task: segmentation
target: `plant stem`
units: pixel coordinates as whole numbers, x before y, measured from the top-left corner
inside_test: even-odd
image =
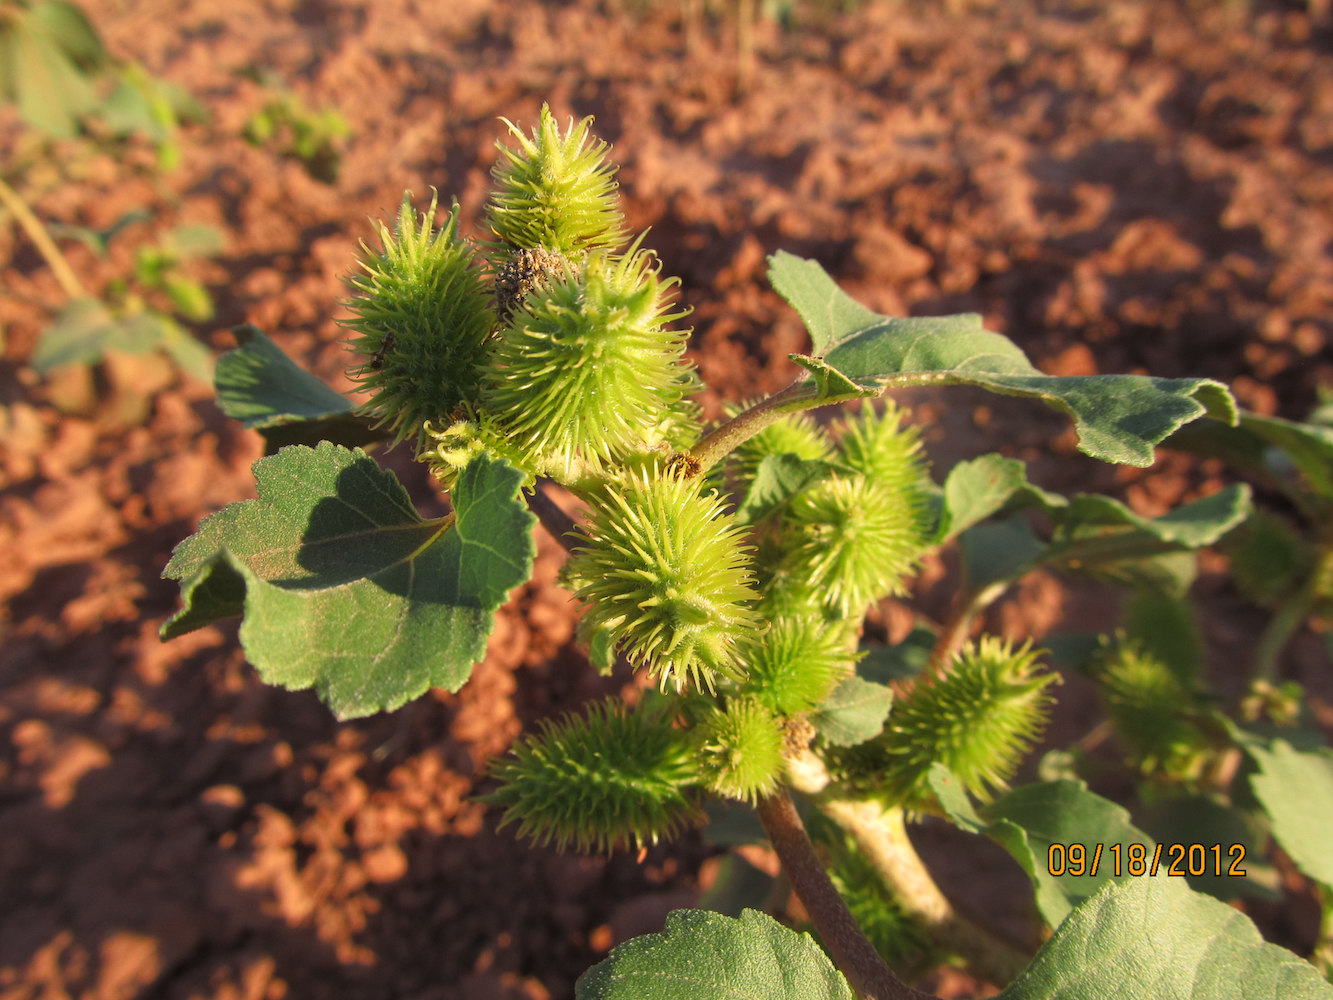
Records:
[[[940,631],[925,668],[924,676],[940,676],[947,673],[948,664],[968,639],[977,616],[1002,595],[1014,581],[1009,577],[978,589],[960,592],[955,605]]]
[[[814,398],[815,386],[803,377],[798,382],[753,406],[715,429],[699,441],[689,454],[699,462],[701,474],[742,443],[781,417],[785,408]]]
[[[1027,966],[1029,956],[996,938],[957,912],[939,889],[908,838],[902,808],[885,809],[877,803],[830,796],[817,800],[817,805],[825,814],[853,837],[858,847],[906,911],[923,925],[936,943],[963,958],[969,971],[999,986],[1005,986]]]
[[[578,535],[582,533],[573,519],[567,514],[543,491],[540,482],[530,491],[525,491],[524,495],[529,508],[533,512],[550,535],[567,551],[573,551],[578,545]]]
[[[1333,981],[1333,889],[1326,885],[1317,884],[1316,889],[1321,906],[1321,915],[1319,931],[1314,949],[1310,960],[1327,980]]]
[[[757,801],[756,811],[793,887],[839,967],[858,994],[868,1000],[915,1000],[932,996],[913,989],[900,982],[862,932],[817,855],[786,788],[781,786],[775,794]]]
[[[1256,649],[1251,675],[1255,679],[1273,680],[1276,676],[1282,651],[1292,636],[1305,620],[1316,600],[1321,581],[1333,573],[1333,545],[1325,544],[1318,549],[1315,564],[1299,591],[1294,594],[1279,606],[1262,633]]]
[[[0,200],[14,216],[43,257],[69,299],[87,298],[87,293],[46,229],[24,201],[7,183],[0,179]]]

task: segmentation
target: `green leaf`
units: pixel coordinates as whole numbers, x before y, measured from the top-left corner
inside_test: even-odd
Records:
[[[1243,914],[1208,896],[1191,891],[1182,878],[1134,878],[1105,888],[1076,909],[1045,944],[1025,971],[999,995],[1000,1000],[1246,1000],[1333,1000],[1333,989],[1311,965],[1281,947],[1264,942],[1254,924]]]
[[[854,1000],[850,987],[809,934],[798,934],[756,910],[744,910],[738,919],[702,910],[677,910],[668,916],[665,932],[637,937],[614,948],[608,957],[581,976],[575,987],[576,1000],[841,1000]]]
[[[1127,864],[1129,844],[1144,844],[1149,861],[1156,843],[1130,822],[1127,810],[1087,790],[1082,781],[1062,780],[1032,784],[1015,789],[979,812],[974,810],[960,784],[943,765],[935,764],[929,775],[930,785],[950,819],[961,828],[990,836],[1014,856],[1033,881],[1038,909],[1050,927],[1058,927],[1073,908],[1094,893],[1107,881],[1115,878],[1112,845],[1121,845],[1121,879],[1131,878]],[[1054,844],[1082,844],[1085,850],[1084,875],[1070,875],[1067,852],[1065,874],[1051,875],[1049,849]],[[1097,844],[1103,845],[1100,858],[1095,857]],[[1089,874],[1096,859],[1097,875]]]
[[[823,356],[836,341],[878,323],[883,318],[844,293],[817,261],[802,259],[783,250],[770,257],[768,277],[775,290],[795,308],[810,333],[814,356]]]
[[[1008,506],[1034,504],[1047,508],[1064,507],[1068,502],[1064,497],[1038,488],[1027,482],[1025,463],[993,453],[972,460],[958,463],[949,473],[943,488],[944,506],[937,537],[941,544]]]
[[[72,63],[87,71],[95,70],[105,65],[110,59],[95,28],[78,7],[62,0],[46,0],[29,8],[29,16],[34,22],[44,27],[59,48]]]
[[[341,719],[395,709],[435,685],[455,692],[470,676],[472,664],[483,657],[496,610],[512,589],[529,579],[535,550],[531,529],[536,520],[517,496],[522,473],[482,453],[463,470],[452,494],[456,515],[428,522],[419,518],[398,479],[360,452],[324,442],[318,448],[292,447],[254,463],[259,498],[232,504],[204,520],[195,534],[177,546],[163,576],[182,581],[183,609],[161,628],[164,639],[243,612],[240,637],[247,656],[266,682],[298,690],[313,686]]]
[[[10,41],[9,55],[12,60],[11,79],[15,87],[19,111],[29,124],[55,138],[73,138],[78,132],[78,118],[94,106],[95,101],[91,85],[83,69],[70,59],[59,32],[59,15],[55,24],[47,23],[53,8],[44,4],[37,9],[14,17],[7,32]]]
[[[1247,739],[1241,745],[1260,770],[1250,777],[1250,786],[1272,822],[1272,835],[1304,874],[1326,885],[1333,885],[1333,840],[1329,837],[1333,826],[1333,750],[1323,747],[1309,751],[1298,751],[1284,739],[1274,739],[1266,748],[1260,739]]]
[[[161,243],[182,259],[216,256],[224,251],[224,234],[218,228],[208,225],[194,224],[177,226],[166,235]]]
[[[809,714],[808,719],[828,742],[838,746],[852,746],[873,738],[881,732],[892,705],[893,693],[889,687],[867,681],[858,676],[852,676],[842,681],[829,695],[819,707]]]
[[[142,354],[161,346],[172,334],[156,313],[146,312],[118,319],[98,300],[85,298],[72,300],[61,310],[52,326],[47,328],[39,338],[29,362],[34,369],[43,374],[58,366],[75,363],[91,364],[100,361],[107,349],[133,354]]]
[[[960,533],[959,542],[968,587],[974,589],[1016,578],[1037,565],[1047,548],[1036,535],[1026,517],[1019,512],[997,522],[975,525]]]
[[[1199,844],[1205,848],[1203,875],[1188,874],[1188,853],[1176,869],[1186,871],[1185,877],[1191,888],[1225,901],[1241,897],[1261,898],[1276,902],[1281,902],[1280,878],[1275,869],[1265,863],[1252,827],[1240,811],[1202,796],[1185,796],[1156,803],[1141,817],[1141,826],[1159,842],[1167,846]],[[1245,847],[1245,855],[1236,867],[1247,872],[1244,877],[1230,875],[1229,871],[1236,856],[1229,853],[1236,843]],[[1163,857],[1168,866],[1176,859],[1169,854]],[[1212,852],[1214,844],[1220,849],[1216,858]]]
[[[779,455],[771,454],[763,457],[744,499],[738,507],[736,517],[739,524],[755,524],[767,518],[793,498],[809,489],[829,476],[833,470],[830,463],[818,460],[807,460],[791,453]]]
[[[926,666],[937,639],[935,632],[919,623],[900,643],[893,645],[862,644],[859,651],[865,655],[856,665],[857,674],[868,681],[883,684],[894,681],[915,678]]]
[[[258,328],[247,324],[233,329],[240,347],[219,357],[214,381],[221,410],[248,428],[258,429],[266,438],[270,453],[293,443],[314,445],[323,439],[346,445],[366,444],[387,437],[373,430],[367,420],[356,415],[351,401],[297,365]]]
[[[1043,375],[1010,340],[983,328],[978,314],[920,318],[892,318],[876,315],[850,299],[814,261],[796,262],[782,254],[772,259],[771,279],[778,290],[809,322],[819,358],[791,357],[812,372],[819,401],[853,398],[856,393],[879,393],[891,386],[931,384],[973,384],[997,393],[1039,399],[1073,417],[1081,451],[1103,460],[1145,467],[1154,461],[1154,446],[1178,427],[1198,417],[1210,414],[1232,425],[1236,419],[1235,402],[1223,384],[1207,379],[1160,379],[1134,375],[1059,377]]]

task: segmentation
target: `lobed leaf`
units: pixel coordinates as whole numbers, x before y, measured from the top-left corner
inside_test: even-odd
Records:
[[[162,575],[181,581],[183,609],[161,627],[163,639],[242,613],[240,637],[247,656],[266,682],[296,690],[313,687],[341,719],[397,708],[434,685],[456,692],[483,656],[496,611],[511,589],[528,580],[535,552],[531,529],[536,520],[516,496],[523,474],[483,453],[464,469],[452,494],[456,514],[435,521],[421,520],[397,478],[360,452],[323,442],[316,448],[294,446],[254,463],[259,499],[237,502],[203,520],[197,532],[178,545]]]
[[[1235,403],[1225,385],[1209,379],[1161,379],[1135,375],[1060,377],[1043,375],[1008,338],[984,329],[977,313],[943,317],[891,318],[872,313],[847,296],[818,264],[781,252],[770,258],[770,281],[797,310],[810,330],[818,358],[792,354],[792,360],[811,371],[817,398],[823,403],[881,392],[893,385],[973,384],[997,393],[1039,399],[1073,417],[1081,451],[1102,460],[1145,467],[1154,461],[1154,446],[1185,423],[1208,414],[1233,425],[1237,419]]]
[[[639,936],[615,947],[608,956],[581,976],[575,987],[576,1000],[816,1000],[853,1000],[854,995],[847,982],[809,934],[794,932],[763,913],[746,908],[738,919],[703,910],[678,910],[669,914],[664,932]]]
[[[943,510],[937,534],[938,541],[942,543],[996,513],[1010,506],[1032,503],[1048,508],[1064,507],[1069,503],[1064,497],[1041,489],[1027,482],[1025,463],[993,453],[968,461],[960,462],[950,470],[943,488]]]

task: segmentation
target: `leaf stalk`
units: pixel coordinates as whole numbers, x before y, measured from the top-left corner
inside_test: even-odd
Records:
[[[71,299],[87,298],[88,294],[45,227],[21,197],[7,183],[0,179],[0,201],[13,215],[40,253],[65,293]]]

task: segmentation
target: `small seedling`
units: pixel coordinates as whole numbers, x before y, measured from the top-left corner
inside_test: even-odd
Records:
[[[273,74],[259,71],[244,74],[264,85],[271,95],[264,105],[247,120],[243,130],[246,140],[255,146],[272,146],[281,156],[298,160],[313,179],[332,185],[336,183],[346,142],[351,135],[351,128],[336,108],[326,107],[316,111],[309,110],[299,96],[286,88]]]
[[[1002,997],[1333,997],[1312,964],[1262,940],[1246,916],[1188,885],[1163,863],[1160,843],[1076,777],[1076,753],[1043,762],[1045,779],[1012,787],[1060,692],[1040,649],[975,632],[979,613],[1038,566],[1127,586],[1138,604],[1180,602],[1197,549],[1214,543],[1251,516],[1250,489],[1237,484],[1151,519],[1104,495],[1058,496],[1029,483],[1023,462],[990,453],[933,474],[902,411],[876,399],[896,386],[963,384],[1043,402],[1073,417],[1081,451],[1105,461],[1148,467],[1161,440],[1207,415],[1227,432],[1241,419],[1226,387],[1206,379],[1047,376],[977,315],[901,318],[878,315],[846,295],[816,262],[777,252],[768,279],[806,323],[811,349],[789,357],[804,371],[791,386],[711,424],[702,417],[674,282],[623,222],[608,150],[582,121],[562,128],[545,108],[535,128],[501,147],[482,240],[462,236],[458,210],[415,212],[408,196],[350,281],[355,378],[370,398],[358,407],[301,370],[254,327],[237,330],[240,347],[219,360],[216,382],[223,410],[264,433],[271,453],[254,465],[258,495],[211,515],[175,551],[164,575],[180,582],[184,607],[161,628],[165,639],[238,615],[243,649],[265,682],[314,691],[344,720],[396,709],[435,686],[458,691],[484,653],[497,608],[531,575],[538,520],[569,550],[562,578],[583,609],[579,637],[596,669],[638,669],[653,683],[636,705],[615,697],[542,725],[491,766],[501,824],[534,841],[584,851],[640,849],[674,836],[726,802],[774,849],[824,948],[745,904],[743,886],[709,894],[736,914],[677,911],[663,932],[625,942],[578,981],[578,998],[923,998],[900,978],[947,959],[1006,989]],[[1272,712],[1268,729],[1216,712],[1186,668],[1192,641],[1144,612],[1095,661],[1110,716],[1130,746],[1136,775],[1161,775],[1181,845],[1212,845],[1230,867],[1226,824],[1205,819],[1260,818],[1304,873],[1333,885],[1333,755]],[[904,823],[927,813],[1000,843],[1030,876],[1044,944],[1028,951],[955,911],[915,853]],[[864,642],[863,618],[879,600],[905,591],[916,566],[944,544],[960,550],[964,578],[949,620],[921,624],[898,648]],[[450,494],[447,516],[420,518],[399,481],[352,444],[376,435],[409,445]],[[543,491],[552,479],[572,491],[584,514],[574,522]],[[1228,752],[1249,762],[1230,786],[1207,757]],[[803,411],[846,402],[860,409],[818,424]],[[817,850],[794,800],[811,806]],[[1233,842],[1261,861],[1253,835]]]

